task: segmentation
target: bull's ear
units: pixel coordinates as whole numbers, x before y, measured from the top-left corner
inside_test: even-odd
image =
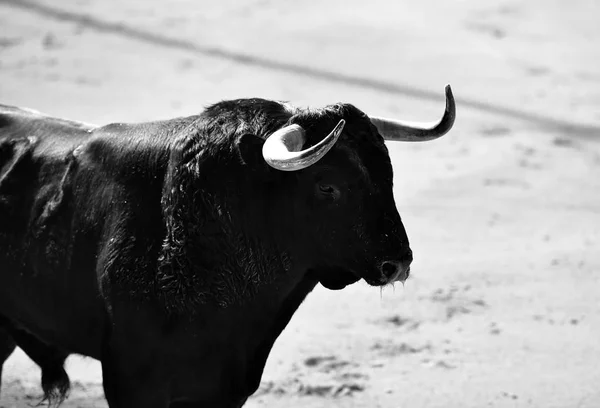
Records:
[[[252,134],[242,134],[238,139],[237,144],[237,148],[241,161],[255,169],[263,168],[263,166],[267,167],[262,154],[262,149],[264,142],[264,140]]]

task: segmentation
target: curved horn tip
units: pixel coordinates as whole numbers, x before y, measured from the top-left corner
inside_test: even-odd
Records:
[[[452,90],[450,84],[445,85],[446,103],[446,112],[450,114],[451,115],[453,120],[454,120],[456,113],[455,101]]]
[[[341,119],[338,123],[334,129],[334,130],[336,137],[341,133],[345,125],[346,121],[343,119]]]
[[[449,103],[450,102],[454,103],[454,98],[452,90],[450,84],[447,84],[445,87],[445,91],[446,99]]]

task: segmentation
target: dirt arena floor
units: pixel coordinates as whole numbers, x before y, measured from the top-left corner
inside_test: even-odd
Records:
[[[456,127],[442,139],[424,144],[388,143],[395,170],[395,195],[416,256],[411,277],[405,284],[379,290],[360,282],[337,293],[318,287],[304,303],[273,348],[259,391],[248,401],[247,407],[394,407],[487,407],[600,408],[600,45],[600,4],[597,0],[399,1],[316,0],[288,2],[270,0],[168,1],[146,0],[0,0],[0,102],[94,123],[152,120],[197,113],[209,104],[227,98],[255,96],[286,100],[300,106],[319,106],[340,101],[352,103],[368,113],[417,120],[437,119],[443,110],[443,86],[452,83],[458,106]],[[0,408],[35,406],[41,395],[39,369],[19,350],[6,363]],[[74,386],[65,407],[105,407],[99,362],[73,355],[66,364]]]

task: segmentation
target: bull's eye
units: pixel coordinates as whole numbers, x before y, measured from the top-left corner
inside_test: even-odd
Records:
[[[319,183],[318,186],[318,191],[320,195],[324,197],[329,199],[336,200],[340,197],[340,190],[334,186],[329,184],[323,184]]]
[[[329,185],[319,185],[319,189],[322,193],[327,194],[333,194],[335,191],[334,187],[333,187]]]

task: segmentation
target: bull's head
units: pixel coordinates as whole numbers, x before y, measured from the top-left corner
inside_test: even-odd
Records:
[[[351,105],[338,105],[338,110],[332,114],[300,113],[292,117],[288,125],[274,132],[263,145],[263,158],[270,166],[281,171],[298,172],[293,194],[294,216],[302,231],[293,233],[304,242],[312,243],[303,250],[302,258],[311,260],[311,268],[323,285],[332,289],[339,289],[362,278],[370,284],[379,286],[398,281],[404,281],[408,276],[413,257],[405,230],[395,204],[392,189],[392,168],[388,152],[382,140],[401,141],[426,141],[438,138],[450,130],[455,120],[455,105],[450,86],[446,86],[446,109],[440,121],[432,124],[414,123],[376,117],[369,117]]]

